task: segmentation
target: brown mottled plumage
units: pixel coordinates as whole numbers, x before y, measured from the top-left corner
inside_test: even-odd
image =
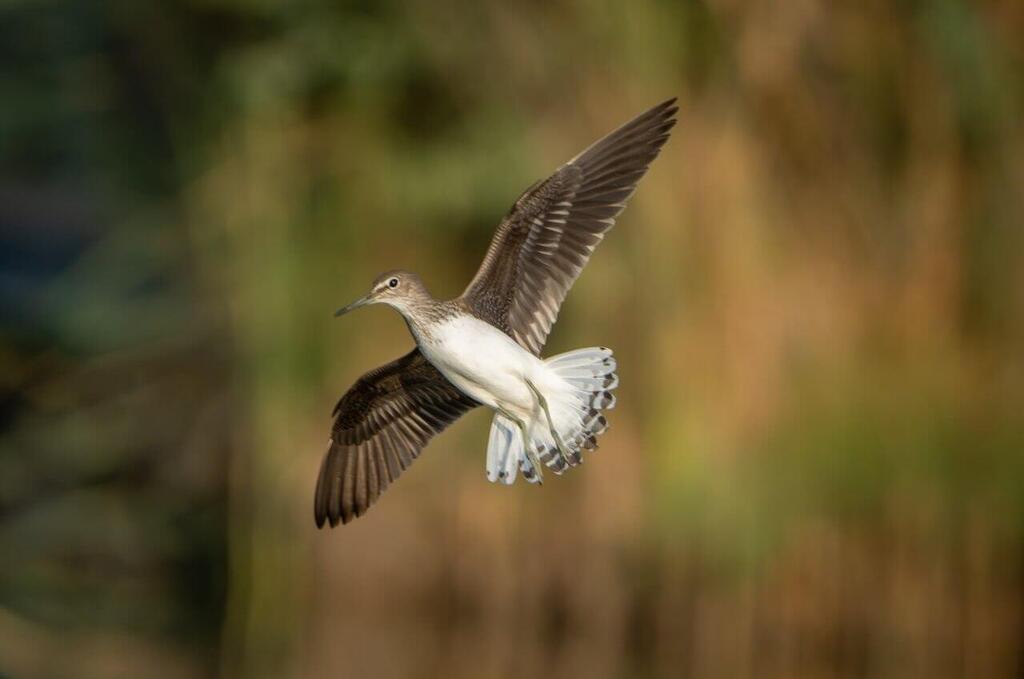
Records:
[[[596,247],[607,233],[669,135],[677,108],[672,99],[653,108],[603,138],[523,194],[499,226],[480,269],[462,296],[478,316],[499,327],[536,355],[541,350],[567,293]]]
[[[334,410],[335,419],[328,451],[322,462],[315,497],[315,516],[318,527],[328,520],[331,526],[362,514],[378,497],[412,462],[431,438],[477,403],[450,384],[423,356],[417,347],[404,356],[361,377],[338,402]]]
[[[431,325],[457,314],[470,314],[498,328],[535,356],[541,351],[565,296],[599,242],[603,239],[669,135],[677,109],[674,98],[652,108],[592,145],[549,177],[527,189],[500,224],[479,271],[460,298],[447,301],[433,300],[417,276],[404,272],[387,272],[376,279],[369,295],[341,310],[339,314],[369,302],[386,301],[400,309],[418,343],[430,334]],[[364,513],[415,458],[432,437],[478,403],[455,387],[428,361],[418,347],[406,355],[361,377],[337,404],[329,446],[321,466],[315,497],[316,526],[342,524]],[[592,435],[582,447],[594,446]]]

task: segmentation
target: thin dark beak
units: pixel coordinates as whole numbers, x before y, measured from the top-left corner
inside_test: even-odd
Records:
[[[337,309],[334,313],[334,317],[339,317],[359,307],[372,303],[372,296],[368,294],[346,306]]]

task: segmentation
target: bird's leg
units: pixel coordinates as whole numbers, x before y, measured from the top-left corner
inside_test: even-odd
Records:
[[[566,464],[570,464],[573,458],[567,447],[555,427],[549,409],[548,404],[546,399],[540,391],[531,381],[527,379],[526,384],[534,394],[547,420],[550,432],[560,453],[565,460]]]

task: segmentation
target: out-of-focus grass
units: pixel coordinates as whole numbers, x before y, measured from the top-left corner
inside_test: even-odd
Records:
[[[175,3],[10,3],[0,8],[0,262],[0,420],[0,671],[16,676],[379,675],[532,676],[1016,676],[1021,668],[1024,508],[1024,258],[1021,12],[1010,3],[703,3],[271,3],[195,0]],[[487,414],[473,413],[439,438],[368,516],[331,534],[313,531],[310,497],[334,399],[360,374],[409,347],[402,321],[378,308],[335,322],[329,312],[359,294],[378,271],[398,266],[419,271],[437,296],[455,296],[475,270],[496,223],[520,190],[638,111],[671,95],[680,96],[680,126],[568,299],[547,353],[595,343],[615,347],[623,381],[610,432],[584,468],[537,488],[493,488],[482,479]]]

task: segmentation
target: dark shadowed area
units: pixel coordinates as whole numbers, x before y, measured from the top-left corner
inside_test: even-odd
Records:
[[[0,10],[0,677],[892,677],[1022,677],[1024,660],[1024,5],[1007,0],[886,2],[452,2],[5,0]],[[622,384],[609,431],[582,467],[538,486],[492,486],[483,475],[489,414],[478,408],[441,435],[365,517],[329,532],[314,529],[312,495],[336,400],[360,374],[406,352],[413,343],[398,314],[377,306],[334,320],[332,310],[362,295],[380,270],[416,270],[436,297],[457,296],[476,270],[496,225],[522,190],[628,118],[671,96],[679,96],[679,126],[569,296],[544,354],[599,344],[615,348]]]

